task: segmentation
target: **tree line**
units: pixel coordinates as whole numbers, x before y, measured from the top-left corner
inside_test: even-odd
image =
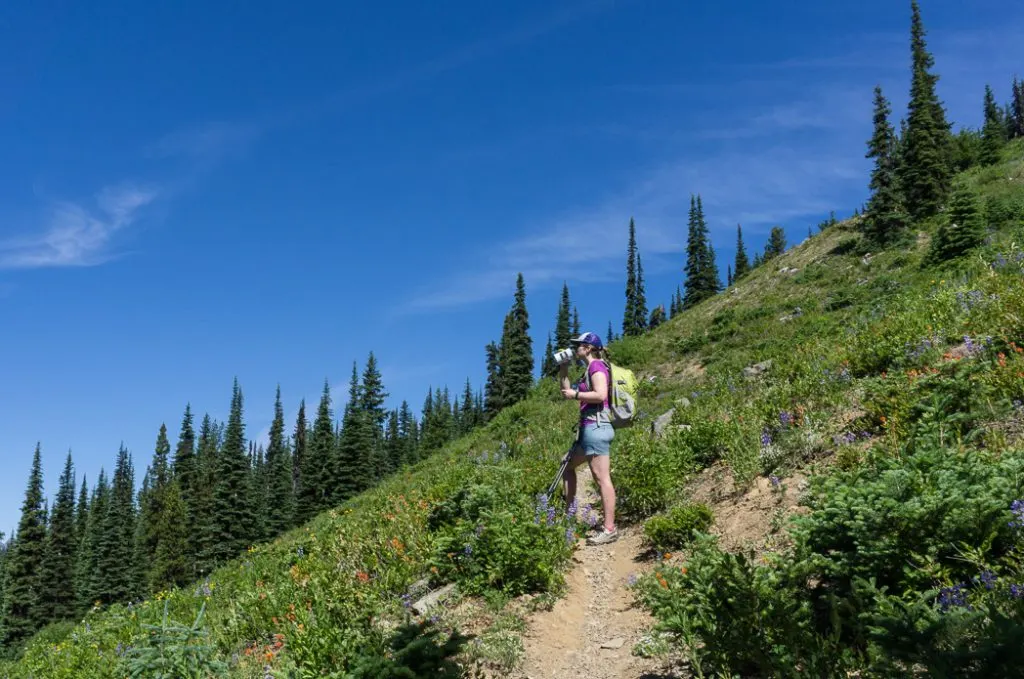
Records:
[[[360,376],[354,362],[348,398],[340,418],[334,416],[331,391],[326,380],[312,423],[307,418],[304,398],[291,432],[287,431],[279,386],[276,393],[274,415],[266,445],[247,439],[244,421],[244,399],[237,378],[234,382],[228,420],[222,424],[206,414],[197,425],[191,405],[186,406],[173,450],[166,425],[160,425],[152,458],[136,491],[136,471],[131,453],[121,444],[110,475],[102,468],[92,488],[84,476],[78,486],[71,452],[67,455],[51,507],[44,499],[40,444],[35,449],[17,531],[0,549],[0,650],[9,652],[48,623],[79,619],[92,607],[134,601],[162,590],[195,581],[254,545],[271,539],[379,483],[383,478],[417,461],[484,422],[483,396],[467,380],[462,394],[453,397],[447,387],[429,388],[418,420],[406,400],[390,411],[383,406],[388,396],[372,351]]]

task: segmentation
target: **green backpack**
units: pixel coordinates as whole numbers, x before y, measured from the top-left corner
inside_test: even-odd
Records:
[[[603,360],[609,369],[611,380],[608,409],[601,411],[600,418],[605,419],[616,429],[631,427],[634,423],[638,407],[638,391],[639,383],[634,374],[630,369],[617,365],[608,360]],[[588,388],[592,388],[588,374],[585,371],[584,375]]]

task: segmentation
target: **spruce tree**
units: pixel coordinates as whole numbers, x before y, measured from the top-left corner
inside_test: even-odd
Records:
[[[193,502],[193,493],[195,482],[196,465],[195,436],[192,411],[188,403],[183,417],[173,459],[173,475],[178,481],[184,502],[188,503]]]
[[[75,540],[75,480],[71,455],[69,451],[59,482],[58,490],[50,519],[45,550],[45,558],[41,575],[42,608],[39,615],[47,622],[71,619],[75,612],[75,597],[73,584],[74,566],[77,553],[77,544]]]
[[[652,330],[666,321],[665,309],[663,305],[659,305],[652,310],[648,327]]]
[[[1010,137],[1015,138],[1024,137],[1024,80],[1018,81],[1015,76],[1013,83],[1012,91],[1011,114],[1012,122]]]
[[[76,564],[78,559],[78,550],[82,540],[85,536],[88,524],[89,508],[89,493],[86,475],[83,474],[83,478],[77,503],[75,513],[75,523],[74,534],[76,558]]]
[[[884,247],[899,241],[906,233],[908,218],[902,204],[896,173],[896,142],[895,131],[889,122],[890,108],[880,86],[874,88],[874,134],[869,142],[866,157],[875,159],[875,166],[871,175],[870,188],[872,192],[868,202],[866,218],[861,222],[861,228],[865,237],[873,246]]]
[[[195,577],[206,574],[217,566],[216,543],[218,539],[218,523],[216,519],[214,494],[215,490],[220,444],[220,435],[218,426],[206,413],[201,423],[197,442],[195,472],[190,493],[194,503],[189,509],[194,521],[191,534],[192,538],[190,553],[194,555],[192,560]]]
[[[102,528],[97,545],[97,598],[105,604],[124,602],[142,594],[138,590],[139,554],[136,543],[137,515],[134,492],[134,466],[129,452],[122,443],[118,451],[107,506],[102,521]]]
[[[981,211],[976,194],[967,184],[960,184],[955,190],[951,198],[948,217],[939,227],[930,247],[927,259],[928,264],[936,264],[963,256],[982,243],[984,236],[984,225]]]
[[[703,209],[701,196],[697,194],[697,216],[701,238],[704,244],[704,249],[702,254],[701,273],[702,284],[706,298],[713,296],[721,290],[721,282],[714,249],[711,240]]]
[[[301,490],[301,470],[305,462],[307,447],[307,436],[308,424],[305,414],[305,398],[301,399],[293,434],[292,466],[293,470],[293,494],[296,498],[296,508],[293,520],[293,526],[298,524],[297,498]]]
[[[990,86],[986,84],[983,104],[984,122],[982,130],[982,141],[980,159],[982,165],[992,165],[998,162],[1000,153],[1005,141],[1006,126],[1000,110],[995,101],[994,95]]]
[[[687,260],[684,270],[686,275],[685,286],[686,291],[681,308],[689,308],[718,293],[721,287],[714,251],[710,244],[707,226],[704,218],[701,198],[691,195],[691,202],[688,223]]]
[[[647,329],[648,323],[648,309],[646,299],[644,278],[641,257],[637,253],[637,279],[635,303],[635,307],[634,311],[635,315],[634,328],[636,328],[637,334],[641,334]]]
[[[460,419],[462,426],[461,434],[470,433],[477,425],[474,406],[474,396],[469,378],[467,377],[462,397]]]
[[[557,366],[552,357],[553,350],[551,337],[551,333],[549,332],[547,337],[541,365],[541,377],[553,377],[557,372]]]
[[[911,44],[912,60],[912,82],[908,107],[906,135],[902,147],[899,181],[908,211],[916,221],[936,215],[949,194],[951,178],[951,134],[942,105],[934,91],[938,77],[930,73],[935,61],[927,50],[924,29],[917,0],[912,0]]]
[[[571,333],[572,337],[578,337],[581,333],[581,328],[579,316],[577,309],[574,304],[572,314]]]
[[[178,479],[174,478],[168,484],[163,493],[163,510],[159,518],[158,531],[160,538],[157,544],[149,576],[151,590],[156,591],[183,585],[190,580],[190,567],[188,557],[188,515]]]
[[[512,405],[525,398],[533,382],[534,359],[531,339],[529,333],[529,317],[526,305],[526,295],[523,275],[520,272],[517,276],[516,289],[513,305],[508,316],[508,325],[507,340],[503,341],[501,362],[502,386],[502,399],[504,406]]]
[[[368,356],[362,377],[362,386],[360,394],[360,409],[368,415],[370,423],[372,424],[377,435],[382,438],[384,424],[387,417],[387,411],[384,404],[389,395],[383,384],[381,375],[373,352],[371,351]]]
[[[734,281],[732,269],[732,265],[727,265],[727,287],[732,287]]]
[[[164,514],[167,489],[171,479],[169,464],[170,445],[168,440],[166,426],[161,424],[156,443],[154,457],[147,477],[148,483],[144,483],[144,490],[140,495],[141,553],[142,561],[149,569],[147,576],[148,585],[151,591],[156,591],[164,585],[154,579],[153,574],[156,565],[154,561],[159,543],[163,538],[161,532],[166,520]]]
[[[214,519],[216,539],[213,546],[213,556],[217,563],[226,561],[244,552],[252,542],[251,530],[255,519],[254,509],[251,505],[252,499],[250,463],[246,450],[243,416],[243,396],[236,377],[233,386],[233,392],[229,416],[222,447],[217,457],[214,491]]]
[[[612,323],[609,319],[606,337],[606,342],[605,340],[606,345],[611,343],[614,339],[614,332]]]
[[[569,347],[569,341],[572,336],[570,297],[569,291],[567,283],[563,282],[563,287],[557,314],[556,318],[554,342],[553,349],[560,349]]]
[[[785,252],[787,246],[784,231],[781,226],[776,226],[771,229],[768,240],[765,245],[764,254],[762,264],[781,255]]]
[[[294,520],[295,505],[292,458],[285,439],[285,426],[283,406],[281,400],[280,384],[276,390],[274,409],[274,416],[269,432],[267,453],[268,494],[270,501],[270,509],[267,519],[267,529],[270,536],[277,536],[291,528]]]
[[[406,400],[403,400],[398,412],[398,434],[401,441],[401,461],[403,465],[414,464],[418,459],[417,455],[418,437],[417,424],[412,414],[411,408]]]
[[[304,456],[301,474],[301,483],[296,500],[297,524],[305,523],[329,505],[336,490],[341,497],[348,489],[336,488],[333,483],[338,469],[330,389],[327,379],[325,379],[319,404],[309,441],[308,450]],[[355,363],[353,363],[353,381],[358,382]],[[346,463],[346,473],[350,471]]]
[[[500,363],[500,346],[492,341],[486,345],[486,359],[487,377],[484,390],[484,403],[485,413],[488,420],[495,416],[503,408]]]
[[[625,308],[623,317],[622,330],[624,336],[631,336],[640,334],[640,329],[636,326],[638,278],[637,273],[637,248],[635,234],[635,223],[631,217],[628,228],[627,261],[625,296]]]
[[[102,535],[108,504],[109,488],[105,472],[101,467],[96,486],[93,490],[89,504],[85,530],[80,540],[75,565],[73,586],[76,594],[78,616],[84,615],[99,599],[99,579],[102,575],[99,571],[99,543]]]
[[[361,409],[363,401],[355,365],[353,364],[348,403],[342,417],[341,434],[338,445],[338,478],[336,485],[338,492],[334,494],[334,503],[339,503],[351,496],[373,486],[377,478],[374,427],[370,414]]]
[[[736,282],[746,275],[750,269],[750,264],[743,240],[741,227],[738,223],[737,228],[737,248],[733,268],[733,281]]]
[[[40,629],[46,621],[45,617],[43,584],[40,579],[46,555],[47,531],[43,515],[43,475],[41,465],[41,448],[37,443],[34,454],[18,527],[11,552],[5,559],[5,575],[6,579],[4,609],[0,617],[3,621],[4,630],[3,645],[9,647],[25,639]]]

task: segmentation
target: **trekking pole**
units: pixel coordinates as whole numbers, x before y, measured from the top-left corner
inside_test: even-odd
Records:
[[[572,452],[571,449],[564,455],[557,473],[549,487],[547,492],[547,496],[550,500],[554,491],[561,480],[570,460]]]

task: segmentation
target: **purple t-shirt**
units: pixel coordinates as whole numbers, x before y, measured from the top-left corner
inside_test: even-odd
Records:
[[[584,424],[591,423],[595,423],[598,412],[602,409],[597,404],[581,402],[580,407],[580,416],[581,420]],[[591,362],[587,369],[587,376],[589,376],[592,385],[593,375],[598,372],[605,373],[606,383],[610,387],[610,373],[607,366],[603,360],[598,359]],[[588,387],[586,377],[578,383],[577,388],[581,391],[592,391],[593,387]],[[605,409],[609,406],[609,402],[607,396],[602,404]]]

